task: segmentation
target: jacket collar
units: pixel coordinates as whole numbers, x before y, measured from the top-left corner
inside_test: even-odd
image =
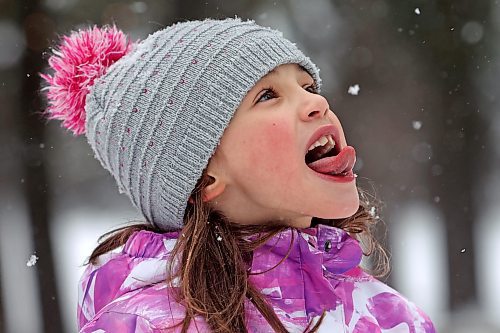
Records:
[[[342,274],[359,265],[362,257],[362,251],[358,241],[351,237],[348,233],[341,229],[324,225],[318,225],[312,228],[298,229],[290,228],[276,235],[255,251],[253,258],[251,271],[254,273],[260,273],[269,269],[275,266],[288,254],[286,261],[290,261],[311,266],[316,266],[321,270],[325,270],[333,274]]]
[[[358,266],[362,257],[362,251],[357,240],[353,239],[348,233],[341,229],[324,225],[319,225],[310,228],[300,229],[290,228],[274,236],[263,245],[254,251],[251,267],[252,280],[264,289],[270,280],[289,277],[295,279],[297,274],[303,274],[304,270],[309,274],[320,276],[327,274],[342,274]],[[170,254],[181,232],[172,232],[161,234],[145,231],[139,231],[132,235],[123,248],[123,252],[133,257],[142,259],[157,267],[153,269],[141,269],[136,272],[132,271],[129,277],[134,284],[149,284],[161,282],[166,279],[166,272],[167,264],[171,259]],[[146,260],[152,257],[156,260]]]
[[[323,225],[319,225],[313,228],[299,229],[289,229],[277,235],[255,251],[252,263],[250,279],[253,285],[272,300],[284,300],[285,305],[301,301],[308,312],[321,315],[323,309],[334,309],[338,302],[333,292],[338,279],[328,279],[356,268],[360,264],[362,253],[359,243],[343,230]],[[332,297],[324,297],[328,294]]]

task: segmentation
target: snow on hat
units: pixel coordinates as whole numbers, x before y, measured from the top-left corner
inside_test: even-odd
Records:
[[[314,79],[319,89],[321,82],[318,69],[313,62],[279,32],[238,18],[222,20],[210,19],[178,23],[153,33],[142,41],[132,43],[115,26],[81,30],[63,38],[60,48],[54,51],[48,63],[55,73],[41,75],[47,83],[48,117],[63,120],[62,124],[76,135],[84,133],[98,160],[114,177],[121,193],[126,193],[148,221],[164,230],[182,229],[184,215],[189,197],[219,142],[234,113],[249,90],[265,75],[277,66],[288,63],[297,63],[306,69]]]

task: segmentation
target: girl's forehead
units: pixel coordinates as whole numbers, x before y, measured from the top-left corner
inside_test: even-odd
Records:
[[[312,75],[303,67],[298,64],[294,63],[290,63],[288,64],[284,64],[276,67],[270,71],[256,82],[256,84],[251,89],[255,89],[263,84],[278,83],[285,80],[300,80],[309,79],[314,80]]]
[[[283,64],[279,66],[276,67],[270,71],[264,76],[261,79],[269,78],[274,76],[278,76],[282,74],[287,74],[295,72],[296,73],[303,73],[308,75],[311,76],[304,67],[296,63],[290,63],[288,64]]]

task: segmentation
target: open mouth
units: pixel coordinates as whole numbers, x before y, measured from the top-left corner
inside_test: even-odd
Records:
[[[326,146],[318,146],[311,150],[309,150],[305,156],[305,161],[309,166],[309,164],[314,162],[323,158],[336,156],[340,153],[340,149],[338,144],[334,144],[336,145],[334,147]]]
[[[305,156],[305,164],[311,169],[321,174],[333,176],[348,176],[352,175],[352,169],[355,163],[356,159],[355,149],[349,145],[340,149],[340,145],[335,142],[333,136],[329,135],[325,135],[315,142],[308,151]]]

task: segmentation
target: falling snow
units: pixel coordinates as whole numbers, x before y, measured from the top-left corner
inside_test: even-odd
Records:
[[[394,120],[391,119],[393,114],[390,110],[382,112],[373,113],[373,109],[368,109],[360,107],[359,110],[364,112],[366,111],[368,115],[378,121],[373,123],[373,129],[377,126],[381,127],[384,129],[401,130],[401,139],[393,146],[394,150],[390,151],[391,155],[389,162],[391,162],[390,167],[392,172],[388,176],[391,185],[386,185],[384,178],[381,178],[380,184],[381,192],[384,192],[382,199],[387,201],[390,206],[394,196],[397,198],[395,206],[399,207],[400,201],[403,208],[403,202],[407,208],[406,202],[408,202],[418,210],[423,214],[429,213],[429,215],[418,215],[426,218],[417,219],[417,224],[422,222],[423,220],[434,222],[434,227],[422,228],[423,232],[418,236],[422,235],[425,237],[419,237],[411,232],[406,233],[400,230],[414,230],[412,229],[400,229],[391,230],[392,234],[396,235],[395,240],[397,241],[391,241],[391,246],[401,244],[409,250],[403,253],[402,258],[399,262],[395,262],[394,266],[399,275],[395,276],[395,283],[398,282],[403,281],[410,291],[411,290],[415,294],[423,299],[423,302],[428,295],[427,301],[431,308],[433,306],[438,308],[442,305],[438,302],[444,297],[435,296],[438,294],[430,292],[425,295],[419,292],[419,287],[426,278],[424,270],[420,269],[421,265],[416,265],[414,260],[408,260],[408,256],[419,255],[415,258],[420,259],[429,267],[425,266],[428,270],[432,272],[432,275],[429,275],[429,281],[430,290],[434,287],[435,281],[439,282],[439,278],[443,278],[441,272],[431,269],[433,264],[438,261],[433,258],[442,259],[454,255],[460,257],[460,261],[469,260],[470,254],[465,257],[466,248],[458,248],[459,254],[454,253],[448,254],[443,254],[443,258],[435,255],[436,251],[429,251],[430,254],[424,250],[432,248],[428,245],[432,243],[430,239],[435,235],[437,241],[450,237],[441,230],[436,227],[437,226],[443,227],[449,223],[448,219],[442,218],[441,214],[446,214],[448,209],[447,201],[452,201],[454,195],[458,195],[461,193],[452,193],[455,191],[450,191],[445,188],[444,187],[442,192],[437,193],[433,191],[433,186],[428,184],[444,184],[448,180],[455,170],[455,169],[461,167],[458,165],[454,165],[447,163],[446,150],[439,149],[441,144],[449,144],[458,151],[460,151],[462,142],[469,138],[464,136],[464,131],[454,127],[456,124],[457,126],[461,123],[451,115],[449,119],[443,119],[447,122],[443,124],[433,121],[435,115],[440,117],[441,115],[429,110],[425,110],[418,105],[422,102],[422,96],[426,97],[430,97],[433,99],[428,101],[428,105],[440,105],[435,103],[435,99],[442,98],[433,93],[441,90],[434,89],[432,94],[426,94],[426,91],[419,95],[412,93],[412,89],[416,86],[424,86],[429,80],[427,71],[420,71],[429,63],[431,63],[434,58],[428,59],[420,56],[417,62],[414,58],[416,56],[412,53],[415,46],[421,47],[425,46],[429,51],[434,47],[438,49],[440,43],[432,43],[433,38],[437,36],[444,38],[449,38],[453,37],[461,42],[459,46],[465,48],[471,46],[466,44],[475,45],[483,41],[486,41],[486,37],[491,37],[493,41],[495,36],[498,37],[499,33],[495,27],[491,28],[488,24],[488,19],[495,18],[498,22],[500,15],[500,11],[496,10],[488,11],[484,12],[486,18],[482,17],[478,13],[478,17],[474,17],[475,21],[467,21],[466,16],[458,18],[454,23],[456,27],[451,24],[442,24],[442,16],[451,15],[454,17],[457,15],[456,11],[453,7],[447,14],[441,13],[434,8],[425,6],[423,10],[417,7],[414,7],[415,4],[406,3],[405,7],[399,7],[399,6],[405,2],[375,1],[371,5],[370,3],[368,10],[356,11],[357,15],[364,15],[369,15],[368,19],[364,19],[364,16],[360,16],[360,20],[356,15],[354,23],[349,21],[350,17],[347,15],[341,19],[346,19],[346,25],[353,28],[348,29],[356,32],[365,31],[367,26],[371,30],[373,30],[373,35],[379,36],[381,40],[381,43],[370,44],[370,47],[366,46],[364,47],[353,45],[350,43],[345,43],[345,46],[341,43],[337,43],[335,50],[340,50],[339,54],[343,54],[354,47],[353,50],[357,50],[353,57],[352,63],[356,66],[356,70],[359,70],[359,76],[358,76],[350,80],[356,80],[365,84],[367,77],[364,75],[370,75],[374,73],[374,78],[378,81],[375,81],[384,83],[378,87],[376,83],[369,86],[371,87],[364,86],[364,94],[359,98],[348,98],[345,94],[345,86],[341,86],[342,92],[344,94],[344,98],[347,98],[354,102],[358,102],[367,103],[372,102],[374,97],[379,96],[377,101],[381,107],[376,109],[377,111],[387,109],[385,103],[392,105],[393,100],[383,98],[386,94],[385,87],[389,87],[394,88],[394,85],[399,83],[399,79],[402,77],[408,77],[407,73],[422,72],[422,75],[418,75],[418,80],[411,80],[410,84],[401,85],[400,91],[397,91],[398,98],[402,96],[410,96],[407,102],[407,109],[417,111],[421,110],[423,112],[418,115],[416,111],[413,116],[408,117],[408,115],[403,112],[395,112]],[[22,58],[22,53],[24,49],[29,48],[24,38],[24,34],[23,30],[7,20],[7,23],[3,22],[0,26],[0,37],[4,38],[2,45],[6,45],[0,52],[0,67],[8,69],[11,64],[18,63]],[[498,69],[486,66],[490,63],[490,59],[483,58],[471,51],[470,58],[464,59],[471,63],[471,68],[481,68],[483,71],[471,71],[470,75],[474,75],[474,78],[479,77],[478,81],[484,84],[483,88],[486,86],[484,95],[479,94],[479,98],[483,98],[485,94],[491,101],[498,100],[497,91],[488,89],[491,87],[495,88],[495,82],[498,81]],[[117,7],[119,9],[124,12],[133,15],[128,15],[130,20],[131,19],[137,20],[141,14],[147,13],[148,15],[155,11],[154,10],[156,5],[152,5],[157,1],[133,0],[131,2],[121,9]],[[256,12],[263,13],[256,16],[262,23],[269,24],[269,20],[275,16],[279,16],[278,18],[282,21],[288,20],[287,16],[282,14],[281,15],[280,2],[276,1],[272,1],[268,4],[256,7]],[[484,263],[491,263],[491,253],[496,252],[491,250],[491,246],[484,246],[485,250],[482,248],[483,244],[483,239],[481,238],[485,235],[495,240],[499,234],[497,229],[492,229],[488,228],[487,231],[479,230],[478,234],[483,235],[479,238],[478,247],[474,246],[474,248],[471,247],[471,251],[478,252],[478,257],[483,259],[479,254],[481,252],[484,256]],[[436,66],[436,71],[431,73],[430,77],[434,77],[434,75],[438,75],[442,80],[431,83],[438,85],[444,82],[444,85],[451,81],[456,77],[455,73],[462,70],[460,63],[452,68],[448,68],[441,66]],[[500,294],[498,294],[498,286],[494,283],[495,279],[490,279],[494,282],[489,282],[490,278],[481,276],[481,281],[488,282],[490,285],[486,283],[480,283],[484,286],[484,290],[488,290],[487,294],[492,300],[487,304],[492,304],[491,309],[498,308],[498,305],[494,306],[496,304],[500,301]],[[35,252],[29,253],[25,244],[24,249],[20,251],[22,258],[14,259],[12,260],[17,261],[21,264],[26,260],[27,271],[33,272],[33,266],[37,265],[39,258],[36,254],[37,253],[46,258],[45,253]],[[292,4],[293,10],[289,12],[295,15],[298,14],[296,18],[300,18],[301,22],[301,27],[308,27],[308,21],[311,26],[316,27],[319,22],[323,22],[323,20],[319,20],[317,16],[311,16],[303,11],[295,9],[300,8],[296,4]],[[325,16],[331,18],[335,15],[339,15],[341,12],[337,6],[331,5],[329,1],[319,2],[318,6],[309,6],[305,5],[306,8],[319,8],[323,10],[317,10],[318,13],[325,13]],[[53,7],[52,9],[56,12],[56,6],[58,6],[57,10],[60,10],[70,12],[74,6],[78,10],[78,6],[69,5],[78,1],[76,0],[45,0],[46,4]],[[366,156],[366,168],[369,165],[376,165],[378,161],[383,166],[387,165],[388,160],[380,155],[375,155],[380,152],[375,145],[374,149],[367,148],[369,153],[373,153],[373,156]],[[432,146],[427,142],[418,142],[422,140],[430,140],[429,137],[436,134],[433,132],[442,130],[441,125],[446,129],[446,133],[449,133],[449,137],[445,135],[442,140],[446,142],[441,142],[438,140],[432,142]],[[38,148],[40,153],[48,153],[57,151],[59,145],[53,146],[49,143],[35,143],[35,148]],[[370,25],[366,22],[373,22],[372,16],[379,20],[383,20],[390,23],[388,26],[391,31],[396,33],[398,38],[394,38],[393,34],[387,34],[387,25],[382,25],[376,26]],[[346,84],[348,87],[348,95],[359,96],[360,90],[360,84],[356,84],[351,81]],[[378,219],[378,213],[381,212],[381,208],[373,207],[367,200],[365,207],[367,207],[367,213],[374,219]],[[365,132],[368,127],[372,125],[369,121],[366,125],[362,122],[359,124],[355,124],[354,129],[354,135]],[[339,32],[340,27],[335,25],[336,20],[332,19],[332,27],[325,36],[342,36]],[[334,43],[328,43],[329,39],[319,34],[315,36],[314,40],[309,41],[312,43],[324,43],[322,45],[334,45]],[[424,40],[420,39],[422,35],[422,29],[428,28],[434,26],[439,26],[439,28],[433,30],[431,35]],[[478,176],[484,176],[488,175],[495,181],[498,179],[496,170],[500,170],[500,168],[490,168],[495,171],[494,175],[490,169],[488,173],[484,172],[478,173]],[[422,251],[414,251],[414,249],[419,247],[409,246],[410,242],[414,239],[423,240],[422,247],[421,246]],[[35,77],[37,73],[33,72],[29,73],[22,71],[21,76],[26,82],[32,80],[31,76]],[[491,118],[495,121],[492,123],[500,130],[500,117],[495,117],[494,112],[494,107],[492,107]],[[477,141],[481,134],[482,133],[474,133],[475,129],[470,126],[469,137]],[[412,200],[419,200],[423,197],[428,197],[430,205],[426,202],[421,206],[414,204]],[[13,178],[13,182],[20,183],[15,185],[26,185],[27,179],[21,177]],[[418,175],[414,179],[418,186],[413,186],[411,183],[406,185],[406,180],[414,174]],[[166,99],[167,106],[173,108],[179,101],[172,99]],[[376,60],[384,59],[384,56],[389,57],[391,62],[389,64],[391,67],[382,66],[386,64]],[[7,88],[14,89],[12,83],[0,82],[0,88]],[[492,188],[487,191],[485,189],[485,193],[492,193],[496,194],[497,182],[492,182],[493,183]],[[216,241],[221,242],[224,238],[217,232],[221,232],[221,230],[216,230],[214,234],[216,237]],[[492,271],[492,267],[488,266],[488,274],[491,276],[500,273],[498,269]],[[442,112],[443,115],[450,115],[450,110],[438,108],[436,108],[436,112]],[[140,87],[137,92],[141,92],[141,88],[143,94],[151,93],[150,87],[146,88]],[[201,59],[191,59],[192,65],[201,65],[203,61]],[[355,171],[359,171],[362,167],[362,163],[361,158],[358,158]],[[133,131],[127,127],[122,127],[122,131],[129,134],[128,139]],[[498,59],[498,52],[490,53],[491,61],[493,64],[495,59],[495,55]],[[325,66],[326,74],[332,74],[327,71],[333,71],[333,65],[331,66]],[[385,134],[381,136],[383,140],[392,138],[391,136],[394,131],[391,131],[388,138]],[[443,325],[446,325],[448,329],[450,324],[447,319],[443,319]],[[452,107],[457,108],[466,103],[455,103]],[[16,209],[14,204],[8,204],[9,210],[14,210]],[[170,54],[165,55],[165,61],[171,60],[172,58]],[[446,96],[449,90],[450,94],[454,94],[458,91],[446,89]],[[497,6],[498,1],[491,1],[492,8]],[[160,75],[162,71],[155,70],[152,75]],[[447,292],[455,292],[447,287],[441,289]],[[461,327],[464,331],[478,331],[481,329],[473,329],[469,330],[465,328]],[[56,173],[54,178],[63,179],[62,175]],[[411,274],[412,270],[416,267],[419,274]],[[489,146],[483,144],[479,144],[478,147],[484,149]],[[121,103],[116,104],[118,101],[111,101],[118,106],[116,108],[122,108]],[[330,23],[326,27],[322,27],[319,31],[323,30],[326,31],[326,28],[330,28]],[[430,179],[426,178],[428,173],[435,178]],[[47,58],[47,52],[43,52],[42,54],[46,60]],[[497,224],[495,219],[490,226],[496,226]],[[372,89],[374,89],[377,88],[376,93],[374,92],[373,96],[371,95]],[[159,144],[158,141],[155,141],[154,146],[158,148]],[[409,228],[407,223],[401,223],[405,228]],[[118,192],[123,193],[125,192],[121,186]],[[208,48],[212,47],[212,43],[209,43],[205,46]],[[426,121],[426,128],[423,130],[423,121]],[[438,60],[443,62],[448,60],[447,58],[439,59]],[[385,141],[376,143],[381,147]],[[92,157],[92,153],[86,153],[82,154]],[[481,202],[481,207],[485,206],[488,207],[490,206]],[[208,5],[208,2],[202,1],[200,4]],[[467,102],[466,106],[471,108],[474,107]],[[394,10],[393,5],[396,7],[396,2],[399,10]],[[280,216],[279,220],[284,222],[284,217]],[[15,320],[17,326],[17,322],[26,322],[23,320]],[[379,26],[383,27],[386,30],[378,30]],[[224,102],[219,102],[219,106],[224,106]],[[500,133],[499,131],[493,131],[493,135]],[[34,331],[32,330],[19,330],[13,329],[16,331]],[[490,242],[486,245],[497,244],[494,242]],[[431,52],[426,52],[424,56],[428,54],[435,54]],[[45,263],[43,262],[37,267],[40,268]],[[426,15],[422,17],[423,11],[426,11]],[[388,40],[383,40],[387,36],[391,38]],[[339,62],[342,63],[345,59],[341,58]],[[185,238],[186,236],[183,232],[181,237]],[[141,111],[141,108],[135,110],[135,112]],[[483,114],[482,116],[486,117],[490,114]],[[200,89],[203,87],[197,87],[196,85],[195,89]],[[437,219],[439,223],[435,223],[434,219]],[[457,244],[467,245],[465,242]],[[406,262],[409,262],[408,266],[404,266]],[[361,26],[356,26],[352,23],[359,24]],[[370,94],[370,99],[365,100],[368,96]],[[95,331],[104,333],[104,330]],[[399,191],[401,191],[401,198],[397,197],[400,195]],[[421,0],[417,5],[422,5]],[[371,158],[373,163],[368,163]],[[208,220],[206,224],[211,225],[211,224]],[[14,280],[14,284],[17,279],[8,279],[10,280]],[[493,314],[494,318],[500,317]],[[147,15],[140,20],[142,20],[146,17],[150,18]],[[457,53],[451,56],[457,57]],[[71,175],[63,175],[67,178]],[[162,125],[161,119],[158,124]],[[398,25],[404,23],[403,27]],[[425,234],[430,237],[426,239]],[[466,80],[470,79],[472,77],[467,77]],[[269,13],[265,10],[269,8]],[[354,174],[354,178],[359,175]],[[412,286],[414,281],[416,286]],[[270,7],[274,6],[276,10]],[[322,49],[325,53],[328,51]],[[323,75],[327,77],[332,75]],[[360,151],[364,149],[361,146]],[[486,181],[485,183],[489,184],[490,182]],[[415,281],[411,279],[413,278],[417,279]],[[24,315],[22,311],[20,316]],[[65,6],[64,10],[60,9]],[[98,159],[97,155],[93,156]],[[469,247],[476,244],[468,245]],[[116,7],[112,7],[113,11]],[[332,56],[336,56],[335,52]],[[478,73],[480,72],[484,72],[484,74]],[[398,116],[402,116],[398,120]],[[402,125],[402,129],[398,127]],[[439,197],[443,194],[443,198]],[[440,203],[442,199],[444,203]],[[493,218],[497,218],[496,214]],[[474,225],[474,229],[478,226]],[[29,259],[25,259],[27,255]],[[494,299],[496,303],[492,303]],[[484,313],[488,311],[480,311]],[[27,318],[31,318],[31,316],[27,316]],[[287,24],[282,25],[287,27]],[[447,96],[442,97],[447,99]],[[392,208],[387,210],[392,211]],[[391,228],[394,226],[391,223]],[[10,256],[5,257],[10,259]],[[217,13],[219,8],[217,6]],[[439,37],[438,41],[442,39]],[[456,251],[457,247],[453,250]],[[481,265],[480,261],[477,262]],[[445,9],[443,12],[447,12]],[[380,47],[381,44],[384,47]],[[312,49],[316,49],[314,46]],[[366,106],[364,104],[360,106]],[[347,136],[350,133],[346,133]],[[485,178],[488,180],[491,178]],[[494,210],[494,213],[498,212]],[[391,217],[390,220],[394,220]],[[394,223],[395,226],[398,223]],[[437,244],[441,244],[439,241]],[[400,281],[396,281],[396,280],[400,279]],[[467,279],[461,279],[464,281]],[[73,246],[71,249],[74,250]],[[418,18],[414,16],[419,16]],[[433,232],[428,232],[430,230]],[[486,255],[490,257],[487,258]]]
[[[358,95],[360,90],[360,86],[357,84],[353,85],[355,86],[350,86],[348,90],[348,93],[352,95]]]

